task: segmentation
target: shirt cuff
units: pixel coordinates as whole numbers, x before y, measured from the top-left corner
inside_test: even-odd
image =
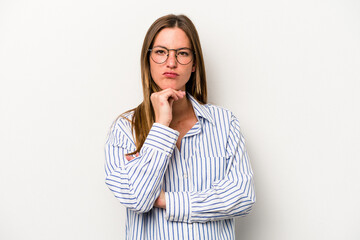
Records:
[[[190,194],[187,192],[165,192],[166,206],[166,219],[169,221],[178,221],[191,223],[191,213]]]
[[[179,135],[179,132],[175,130],[164,125],[158,123],[154,123],[145,141],[143,146],[157,149],[158,150],[163,151],[169,154],[172,154]]]

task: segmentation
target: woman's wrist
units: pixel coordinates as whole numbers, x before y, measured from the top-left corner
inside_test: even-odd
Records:
[[[155,123],[158,123],[168,127],[170,126],[170,122],[172,121],[160,120],[156,120]]]

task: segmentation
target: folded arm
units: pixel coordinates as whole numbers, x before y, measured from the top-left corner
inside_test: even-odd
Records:
[[[227,143],[227,156],[228,164],[226,174],[223,179],[215,181],[211,187],[202,191],[182,192],[165,192],[166,206],[166,218],[171,221],[196,222],[204,222],[216,220],[227,219],[247,214],[251,209],[255,201],[255,195],[253,179],[253,175],[249,160],[245,146],[244,139],[240,132],[239,124],[235,117],[231,122],[230,130]]]
[[[131,134],[131,129],[125,120],[118,120],[111,130],[107,141],[105,147],[106,163],[105,161],[106,183],[109,188],[123,205],[128,208],[137,212],[146,212],[152,209],[155,201],[159,195],[161,190],[161,184],[170,158],[175,147],[178,136],[178,132],[160,124],[155,123],[149,133],[138,156],[130,161],[127,160],[125,154],[134,151],[135,147]]]

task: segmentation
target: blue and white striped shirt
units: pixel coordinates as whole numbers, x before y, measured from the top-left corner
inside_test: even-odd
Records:
[[[192,96],[188,94],[198,121],[181,140],[180,151],[176,146],[179,133],[175,130],[160,124],[154,123],[141,149],[139,156],[130,161],[126,160],[125,154],[136,150],[131,128],[131,123],[124,118],[120,118],[115,121],[110,131],[105,147],[106,161],[105,165],[106,177],[106,183],[115,196],[127,208],[126,239],[219,239],[235,239],[234,226],[234,217],[246,215],[251,209],[255,201],[255,194],[253,180],[253,175],[238,121],[230,111],[209,104],[201,105]],[[152,207],[162,188],[165,192],[166,202],[166,209]],[[132,112],[125,117],[132,118]]]

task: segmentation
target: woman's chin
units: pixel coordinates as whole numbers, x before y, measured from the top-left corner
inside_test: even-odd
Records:
[[[180,90],[186,91],[184,90],[186,89],[185,86],[180,87],[175,85],[166,85],[162,86],[159,86],[161,90],[167,89],[171,88],[169,89]]]

